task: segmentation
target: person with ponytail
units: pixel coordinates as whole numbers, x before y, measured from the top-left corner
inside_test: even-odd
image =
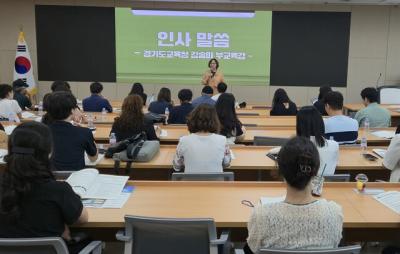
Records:
[[[5,156],[6,167],[4,172],[0,178],[0,238],[58,237],[62,237],[68,242],[71,238],[69,232],[68,226],[77,223],[84,223],[88,221],[88,214],[86,210],[83,206],[79,196],[75,194],[71,187],[68,183],[56,181],[51,170],[51,163],[49,158],[52,151],[52,137],[50,129],[46,125],[36,122],[29,122],[18,125],[9,137],[8,146],[8,155]],[[70,246],[70,253],[77,253],[76,246]]]
[[[311,193],[311,180],[317,173],[320,165],[318,150],[309,138],[301,137],[296,137],[289,140],[281,149],[278,155],[278,165],[279,171],[285,180],[286,186],[286,197],[282,202],[278,202],[256,206],[248,223],[248,234],[247,244],[244,249],[245,253],[256,253],[263,247],[267,248],[288,249],[314,249],[337,248],[342,236],[343,216],[341,207],[333,201],[328,201],[324,199],[315,199]]]

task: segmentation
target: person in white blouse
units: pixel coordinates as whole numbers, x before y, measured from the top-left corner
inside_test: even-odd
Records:
[[[229,167],[231,159],[230,150],[225,136],[219,135],[220,125],[216,111],[213,106],[206,104],[201,104],[193,110],[189,116],[188,123],[187,123],[190,135],[184,136],[180,138],[173,161],[173,167],[175,171],[179,171],[184,170],[185,173],[198,173],[223,172],[224,168]]]
[[[384,160],[383,163],[384,167],[390,170],[391,170],[390,182],[400,182],[400,125],[399,125],[396,131],[396,135],[393,137],[387,150],[384,156]]]
[[[287,142],[281,149],[278,156],[278,168],[286,183],[286,196],[283,202],[275,202],[256,206],[253,211],[248,224],[248,233],[247,244],[244,249],[245,253],[256,253],[263,247],[267,248],[288,249],[314,249],[337,248],[342,237],[343,217],[342,208],[334,202],[323,199],[317,199],[312,196],[311,191],[311,179],[317,174],[319,167],[319,159],[318,152],[315,146],[308,138],[300,137],[294,137]]]
[[[6,84],[0,84],[0,117],[9,119],[8,118],[12,117],[15,119],[16,117],[21,118],[21,113],[22,111],[17,101],[12,99],[13,97],[12,87],[10,85]]]
[[[324,138],[325,129],[324,126],[324,122],[320,113],[316,107],[312,106],[305,106],[300,109],[297,114],[296,119],[296,130],[297,136],[300,136],[308,138],[316,145],[320,158],[320,167],[317,175],[321,175],[321,174],[324,169],[324,175],[333,175],[338,161],[339,150],[339,146],[337,142],[333,140],[328,140]]]

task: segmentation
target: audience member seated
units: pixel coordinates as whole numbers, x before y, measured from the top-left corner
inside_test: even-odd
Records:
[[[193,109],[193,105],[190,103],[193,95],[191,90],[187,89],[183,89],[179,91],[178,96],[178,97],[180,101],[180,105],[172,108],[168,119],[168,123],[171,124],[186,124],[187,122],[187,117],[189,114]]]
[[[71,237],[69,229],[70,225],[88,222],[88,214],[79,197],[66,182],[55,180],[51,170],[49,158],[51,153],[52,144],[51,133],[48,127],[40,123],[34,122],[28,122],[17,126],[10,137],[8,145],[8,154],[5,158],[6,168],[0,180],[0,238],[20,238],[43,237],[62,237],[67,243],[70,253],[78,253],[88,242],[82,242],[78,244],[70,244]]]
[[[134,94],[138,95],[142,98],[143,104],[144,105],[146,105],[147,98],[147,94],[144,93],[144,89],[141,83],[134,83],[129,94],[130,95],[134,95]]]
[[[178,144],[173,162],[173,168],[177,171],[183,170],[187,173],[198,173],[223,172],[223,168],[228,167],[230,164],[231,159],[230,150],[225,137],[217,134],[220,128],[220,125],[216,111],[213,106],[206,104],[202,104],[193,110],[189,117],[188,124],[190,135],[181,137]]]
[[[65,81],[59,80],[57,80],[53,82],[51,86],[51,93],[48,93],[44,95],[43,100],[43,110],[46,111],[47,111],[47,99],[50,94],[54,92],[61,91],[71,92],[72,94],[71,89],[69,83]]]
[[[271,117],[272,116],[279,116],[292,115],[296,115],[297,111],[297,107],[295,103],[290,100],[285,90],[280,88],[275,91],[272,103],[272,108],[270,112]]]
[[[9,119],[11,117],[17,117],[21,118],[21,113],[22,111],[17,101],[12,99],[13,95],[12,88],[10,85],[6,84],[0,84],[0,117]]]
[[[199,97],[198,97],[192,101],[192,105],[195,107],[199,106],[200,104],[204,104],[215,105],[216,102],[212,99],[211,98],[213,94],[213,89],[209,86],[204,86],[202,90],[202,95]]]
[[[237,141],[243,140],[245,135],[245,129],[244,127],[238,118],[236,114],[235,105],[235,98],[232,94],[228,93],[223,93],[219,98],[215,106],[221,126],[220,134],[226,137],[228,144],[233,144]]]
[[[107,110],[107,112],[111,113],[113,111],[112,107],[107,99],[103,97],[101,93],[103,89],[103,85],[99,82],[95,82],[90,85],[90,88],[91,96],[86,98],[82,101],[83,110],[85,111],[94,112],[102,112],[103,108]]]
[[[372,87],[367,87],[369,88],[364,88],[361,92],[361,96],[365,107],[356,113],[355,118],[358,122],[361,128],[367,118],[369,122],[369,126],[372,128],[381,127],[389,127],[391,124],[391,117],[390,113],[387,109],[380,107],[378,103],[379,93],[376,89]]]
[[[122,111],[120,116],[116,118],[112,126],[111,133],[115,133],[117,142],[131,137],[135,135],[140,133],[145,132],[148,140],[158,140],[152,122],[146,122],[143,111],[143,103],[142,98],[138,95],[130,95],[124,99],[122,106]]]
[[[52,160],[55,170],[69,171],[78,170],[85,168],[85,152],[86,152],[90,161],[95,161],[98,155],[96,146],[92,132],[90,129],[72,125],[73,120],[77,122],[81,122],[80,110],[79,112],[76,99],[70,92],[59,91],[61,92],[55,92],[48,96],[47,112],[42,121],[50,127],[53,137],[54,143],[53,145]]]
[[[347,116],[343,116],[343,97],[341,93],[336,91],[334,91],[326,94],[324,98],[325,107],[326,111],[330,117],[324,119],[325,129],[325,136],[327,139],[331,139],[331,137],[340,144],[352,144],[356,142],[358,135],[358,125],[357,121]]]
[[[278,157],[278,165],[279,171],[285,180],[286,186],[286,196],[284,201],[274,203],[259,205],[254,209],[248,223],[248,234],[247,242],[248,246],[244,247],[245,253],[256,253],[263,247],[267,248],[288,249],[312,249],[337,248],[342,236],[343,216],[341,207],[334,202],[323,199],[315,199],[311,193],[311,178],[317,174],[319,167],[319,158],[317,149],[309,139],[302,137],[295,137],[287,142],[280,151]]]
[[[396,135],[393,137],[387,150],[384,157],[383,166],[391,171],[390,181],[393,182],[400,182],[400,155],[399,157],[400,151],[400,133],[398,132],[400,129],[400,125],[399,125],[396,131]]]
[[[165,110],[167,107],[170,112],[172,108],[171,92],[169,88],[162,87],[164,88],[161,88],[158,94],[157,99],[156,101],[151,102],[148,108],[148,111],[152,113],[159,114],[164,114],[165,112]]]
[[[227,89],[227,85],[223,82],[222,82],[217,85],[217,89],[218,93],[212,96],[211,99],[214,99],[212,100],[217,101],[220,95],[226,92]]]
[[[18,79],[13,82],[13,88],[14,94],[13,99],[17,101],[19,105],[22,110],[31,110],[33,109],[32,106],[31,96],[26,88],[30,87],[21,79]]]
[[[335,171],[338,160],[339,150],[339,146],[337,142],[333,140],[327,140],[324,138],[325,130],[324,123],[321,115],[319,111],[313,106],[305,106],[300,109],[297,114],[296,121],[296,128],[297,136],[305,137],[310,139],[316,147],[319,153],[320,161],[320,167],[317,175],[321,175],[324,169],[324,175],[333,175]]]
[[[314,107],[316,107],[319,112],[324,116],[327,116],[327,113],[325,109],[324,98],[324,97],[327,93],[332,91],[331,87],[327,85],[326,85],[319,87],[319,91],[318,100],[313,103]]]

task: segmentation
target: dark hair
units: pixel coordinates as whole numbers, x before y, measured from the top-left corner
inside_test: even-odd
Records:
[[[202,88],[202,92],[203,94],[207,94],[209,95],[211,94],[212,96],[213,92],[213,89],[209,86],[207,85]]]
[[[400,134],[400,125],[398,125],[396,129],[395,134]]]
[[[340,92],[334,91],[330,91],[332,92],[328,92],[324,97],[324,104],[328,104],[333,110],[342,110],[343,106],[343,96]]]
[[[122,105],[122,111],[120,116],[115,118],[114,123],[116,127],[126,131],[139,129],[143,126],[144,122],[143,103],[142,97],[134,94],[135,95],[130,95],[125,98]]]
[[[238,123],[241,127],[241,123],[237,117],[235,107],[235,97],[230,93],[224,93],[219,96],[215,106],[219,120],[221,124],[221,127],[220,134],[225,136],[229,138],[230,137],[235,136],[234,134],[235,128]]]
[[[11,90],[13,90],[11,86],[7,84],[0,84],[0,99],[2,99],[6,98],[9,93],[13,91]]]
[[[220,82],[217,86],[217,91],[220,93],[225,93],[227,89],[227,85],[223,82]]]
[[[280,174],[282,174],[287,183],[292,187],[299,190],[304,190],[312,178],[318,172],[320,163],[318,150],[312,142],[308,138],[300,137],[294,137],[287,142],[280,150],[278,157],[278,165]]]
[[[103,85],[101,83],[97,82],[93,82],[90,86],[90,90],[92,94],[97,94],[101,93],[103,89]]]
[[[288,103],[290,102],[290,100],[285,90],[281,88],[280,88],[275,91],[272,103],[272,106],[279,104]]]
[[[367,98],[370,103],[378,102],[379,93],[375,88],[371,87],[366,87],[368,88],[364,88],[361,92],[361,94],[360,94],[363,100],[366,98]]]
[[[7,216],[10,220],[15,220],[19,218],[21,214],[21,205],[23,200],[32,189],[33,184],[46,182],[54,177],[51,171],[50,164],[49,155],[52,149],[52,139],[51,132],[47,126],[37,122],[32,121],[18,125],[9,137],[8,142],[8,155],[5,156],[6,168],[0,182],[0,212],[1,216]]]
[[[18,79],[14,81],[13,80],[12,87],[14,91],[14,92],[21,93],[23,91],[28,87],[29,87],[25,82],[25,81],[21,79]]]
[[[181,89],[178,94],[178,97],[181,102],[190,101],[192,100],[193,94],[191,90],[189,89]]]
[[[325,132],[324,123],[321,115],[319,111],[313,106],[303,106],[298,112],[296,118],[296,128],[297,136],[309,138],[314,135],[316,143],[319,147],[323,147],[325,144],[324,134]]]
[[[51,88],[52,92],[61,91],[71,91],[69,83],[65,81],[59,80],[57,80],[52,83]]]
[[[327,93],[332,91],[331,87],[328,85],[324,85],[320,87],[319,90],[318,100],[322,100]]]
[[[157,101],[162,102],[160,101],[164,101],[170,103],[171,103],[171,92],[169,88],[162,87],[164,88],[161,88],[159,92],[157,97]]]
[[[190,133],[202,132],[217,133],[218,133],[220,128],[220,124],[215,107],[208,104],[201,104],[198,106],[189,114],[188,121],[187,125]]]
[[[144,93],[144,89],[141,83],[135,82],[137,83],[134,83],[129,94],[130,95],[131,95],[135,94],[140,95]]]
[[[215,58],[211,58],[208,63],[208,67],[210,67],[213,60],[214,62],[215,60],[216,65],[216,69],[220,68],[219,67],[219,63],[217,59]]]
[[[67,119],[72,114],[72,110],[78,108],[77,101],[75,97],[70,92],[62,91],[57,91],[59,92],[54,92],[47,97],[46,102],[46,108],[47,112],[45,116],[43,117],[42,122],[46,124],[50,124],[54,121]]]

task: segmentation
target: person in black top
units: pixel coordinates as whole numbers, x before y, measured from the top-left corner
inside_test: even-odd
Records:
[[[30,87],[21,79],[18,79],[13,82],[13,90],[14,92],[13,99],[17,101],[19,105],[22,110],[32,110],[32,104],[30,95],[26,88]]]
[[[171,92],[170,89],[164,87],[162,88],[161,88],[158,94],[157,101],[155,101],[151,102],[149,106],[148,111],[157,114],[163,114],[165,113],[165,109],[168,108],[170,112],[172,108]]]
[[[317,109],[323,116],[327,116],[328,115],[325,109],[324,98],[327,93],[332,91],[331,87],[327,85],[323,85],[325,86],[321,86],[319,90],[318,100],[313,104]]]
[[[56,170],[70,171],[83,169],[85,166],[85,152],[86,152],[90,161],[95,161],[98,155],[96,146],[92,132],[90,129],[72,125],[72,120],[77,118],[76,115],[82,116],[78,108],[76,98],[69,92],[60,91],[52,93],[48,98],[47,112],[45,116],[43,117],[42,122],[48,125],[51,129],[54,141],[54,149],[52,155],[52,161]]]
[[[42,237],[63,237],[67,242],[71,239],[68,226],[77,223],[86,223],[88,220],[88,214],[86,210],[83,206],[79,196],[75,194],[70,185],[63,181],[56,181],[50,168],[50,163],[49,156],[51,152],[52,144],[52,137],[50,129],[46,126],[40,123],[32,122],[23,123],[16,127],[9,139],[8,146],[8,155],[5,156],[6,168],[0,179],[0,238],[19,238]],[[70,247],[70,253],[78,253],[74,246],[67,246]]]
[[[143,105],[146,105],[147,98],[147,94],[144,93],[144,89],[141,83],[134,83],[129,94],[130,95],[134,95],[134,94],[138,95],[142,98],[143,102]]]
[[[233,144],[237,141],[240,141],[244,136],[244,132],[245,130],[242,124],[238,118],[236,114],[235,105],[235,97],[230,93],[221,93],[215,105],[219,120],[220,120],[221,126],[220,134],[226,136],[229,144]]]
[[[295,115],[297,114],[297,107],[295,103],[290,100],[285,90],[281,88],[280,88],[275,91],[272,103],[272,108],[269,115],[274,116]]]
[[[158,140],[152,122],[146,121],[143,112],[143,103],[142,98],[138,95],[130,95],[124,99],[122,107],[122,111],[120,116],[116,118],[112,126],[111,133],[115,133],[117,142],[131,137],[142,132],[146,132],[147,140]]]
[[[193,94],[191,90],[187,89],[183,89],[179,91],[178,96],[181,105],[173,107],[170,113],[168,121],[169,124],[186,124],[187,122],[187,118],[189,114],[193,109],[194,108],[192,104],[190,103],[192,99]]]

